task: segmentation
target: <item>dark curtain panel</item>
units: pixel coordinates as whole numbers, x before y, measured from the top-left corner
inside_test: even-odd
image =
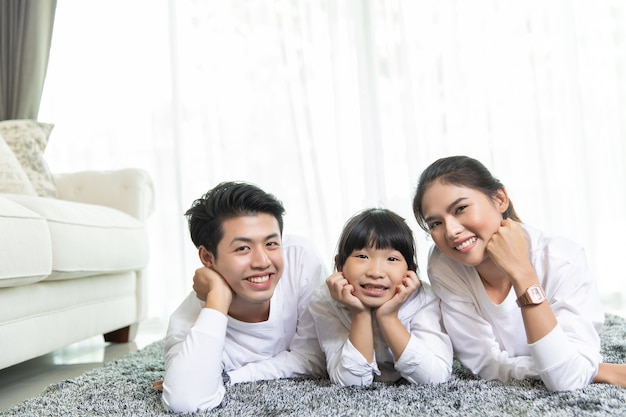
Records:
[[[19,119],[37,119],[48,62],[54,18],[57,0],[0,0],[0,120]]]

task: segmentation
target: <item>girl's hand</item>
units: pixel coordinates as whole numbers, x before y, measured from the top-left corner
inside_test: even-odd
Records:
[[[404,304],[411,294],[419,288],[421,284],[415,271],[408,270],[405,276],[400,284],[396,286],[396,291],[393,297],[378,308],[376,312],[377,317],[379,320],[387,316],[396,316],[401,306]]]
[[[368,309],[357,297],[353,295],[354,288],[343,275],[342,272],[335,272],[326,279],[326,283],[329,289],[332,298],[346,305],[351,310],[354,312],[358,312],[367,311]]]
[[[495,264],[506,273],[513,280],[527,276],[531,271],[534,276],[534,271],[530,262],[527,238],[519,222],[508,219],[504,219],[501,223],[499,230],[495,233],[487,244],[487,252]]]

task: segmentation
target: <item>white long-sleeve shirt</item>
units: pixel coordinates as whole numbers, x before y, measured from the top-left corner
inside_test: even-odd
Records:
[[[344,304],[332,299],[326,283],[322,283],[311,299],[310,309],[315,321],[318,338],[326,356],[328,374],[332,382],[346,386],[355,385],[370,385],[374,379],[381,381],[396,381],[403,378],[412,383],[439,383],[448,381],[451,374],[452,360],[452,346],[448,336],[442,331],[439,301],[427,284],[423,283],[420,291],[412,294],[399,310],[398,317],[404,326],[410,333],[410,340],[398,361],[394,363],[393,353],[387,344],[376,321],[373,316],[374,350],[374,359],[370,364],[349,340],[351,325],[351,312]]]
[[[316,337],[314,323],[308,309],[308,303],[312,294],[328,274],[318,253],[307,239],[294,236],[284,236],[282,243],[284,258],[284,270],[270,302],[270,313],[267,321],[258,323],[244,323],[213,309],[203,308],[204,304],[192,291],[171,316],[165,343],[165,364],[166,372],[163,385],[163,402],[167,409],[177,412],[189,412],[214,408],[220,404],[225,393],[222,372],[227,372],[232,383],[293,377],[303,375],[325,375],[324,357]]]
[[[554,329],[539,341],[528,345],[520,308],[516,303],[516,295],[513,288],[502,303],[497,305],[490,300],[476,270],[449,259],[434,245],[429,255],[428,273],[432,287],[440,298],[444,325],[453,343],[455,354],[462,364],[482,378],[506,381],[511,379],[540,378],[549,390],[558,391],[577,389],[588,385],[597,374],[598,366],[601,361],[599,332],[604,320],[604,316],[596,284],[591,278],[583,248],[570,240],[560,237],[552,237],[526,225],[522,225],[528,237],[530,261],[545,292],[558,323]]]

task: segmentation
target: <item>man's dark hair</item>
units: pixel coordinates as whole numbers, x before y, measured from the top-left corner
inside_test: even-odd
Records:
[[[243,182],[222,182],[207,192],[200,198],[194,201],[191,207],[186,211],[185,215],[188,221],[191,238],[196,247],[203,246],[217,258],[217,247],[224,235],[223,221],[237,217],[257,215],[262,213],[269,214],[275,217],[278,223],[281,235],[283,230],[283,216],[285,212],[282,202],[274,196],[251,184]]]

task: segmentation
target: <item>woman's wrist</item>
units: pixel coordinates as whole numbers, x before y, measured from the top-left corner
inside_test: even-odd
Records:
[[[539,284],[539,281],[535,272],[531,266],[530,268],[522,268],[518,270],[511,273],[509,277],[514,288],[518,296],[527,290],[530,286]]]

